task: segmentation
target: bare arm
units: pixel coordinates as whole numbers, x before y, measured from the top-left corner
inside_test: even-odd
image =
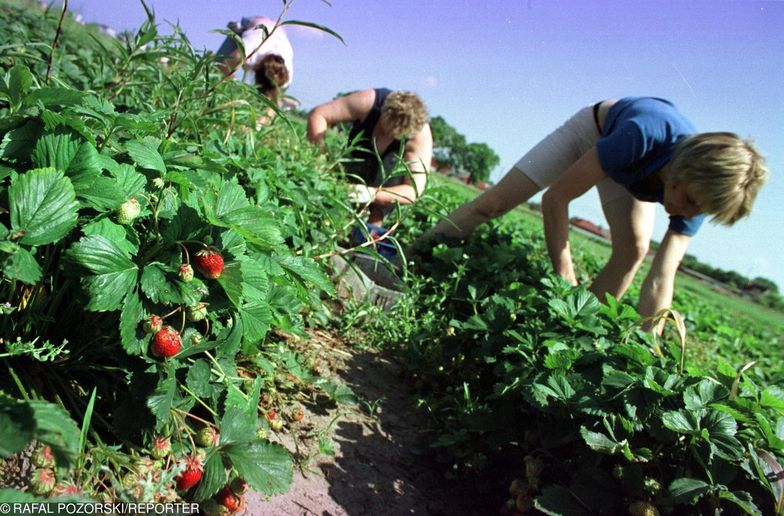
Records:
[[[599,162],[596,149],[592,148],[568,168],[562,176],[552,184],[542,197],[542,208],[546,241],[549,255],[555,271],[573,284],[577,284],[568,239],[569,219],[568,206],[571,201],[579,197],[606,177]]]
[[[375,202],[381,205],[390,205],[395,203],[404,204],[412,203],[423,194],[427,181],[427,175],[432,157],[433,140],[429,124],[425,124],[421,131],[407,141],[403,153],[403,159],[410,173],[410,177],[405,177],[401,185],[380,188],[375,191]]]
[[[660,310],[671,306],[674,289],[675,275],[679,265],[685,255],[691,237],[668,230],[656,254],[650,270],[643,283],[640,295],[638,310],[643,317],[649,317],[654,315]],[[659,324],[654,330],[661,333],[664,324]],[[649,330],[654,329],[650,323],[644,327]]]
[[[328,128],[338,123],[364,119],[372,108],[376,92],[372,89],[365,89],[330,101],[317,106],[309,113],[307,127],[307,136],[310,142],[323,149],[326,132]]]

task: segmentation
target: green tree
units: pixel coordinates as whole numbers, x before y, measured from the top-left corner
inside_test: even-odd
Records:
[[[450,166],[457,171],[467,171],[470,175],[470,182],[475,183],[488,180],[491,172],[500,162],[498,155],[485,143],[468,143],[466,137],[460,133],[440,116],[434,116],[430,121],[434,144],[434,157],[437,162],[443,165]]]

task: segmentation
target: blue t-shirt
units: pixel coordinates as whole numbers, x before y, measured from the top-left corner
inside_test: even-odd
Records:
[[[596,143],[599,160],[603,170],[612,179],[622,185],[635,197],[644,201],[663,203],[663,190],[661,186],[652,190],[647,179],[669,162],[676,144],[683,138],[696,132],[695,127],[669,101],[651,97],[627,97],[620,100],[609,109],[602,129],[603,135]],[[678,215],[671,215],[669,229],[688,236],[694,236],[705,219],[705,215],[699,215],[688,219]]]

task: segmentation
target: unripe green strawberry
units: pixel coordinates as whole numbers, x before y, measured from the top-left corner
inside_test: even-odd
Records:
[[[35,495],[46,495],[52,491],[56,483],[56,478],[53,470],[49,468],[44,468],[42,469],[35,470],[31,479],[31,489]]]
[[[138,201],[134,198],[130,198],[119,207],[117,214],[117,219],[120,224],[129,225],[138,217],[141,212],[141,207]]]
[[[256,434],[258,439],[261,440],[266,440],[267,438],[267,432],[265,428],[260,426],[257,430]]]
[[[157,333],[162,329],[163,325],[163,319],[157,315],[152,315],[145,322],[144,326],[145,332],[150,333]]]
[[[157,459],[162,459],[168,456],[171,452],[171,447],[169,439],[161,437],[162,438],[157,438],[153,441],[151,449],[151,456]]]
[[[55,465],[55,458],[53,454],[50,446],[43,446],[38,448],[32,458],[32,461],[35,466],[42,468],[53,468]]]
[[[224,259],[218,250],[209,247],[195,253],[194,260],[194,266],[200,273],[208,278],[215,279],[221,276],[224,266]]]
[[[203,320],[207,315],[207,309],[205,303],[200,303],[195,306],[187,307],[186,312],[186,316],[190,321],[197,322]]]
[[[193,328],[186,328],[183,332],[181,336],[182,337],[183,345],[197,345],[203,341],[203,337],[198,331]]]
[[[178,273],[180,278],[183,282],[187,283],[192,281],[194,276],[194,272],[192,266],[189,264],[180,264]]]
[[[276,432],[280,432],[283,428],[284,426],[284,422],[280,419],[275,419],[269,422],[269,424],[271,429]]]
[[[238,496],[240,496],[246,493],[248,489],[247,482],[243,479],[238,477],[233,480],[230,485],[231,491]]]
[[[163,189],[165,185],[165,181],[161,178],[159,177],[153,179],[153,186],[157,189]]]
[[[198,431],[194,439],[195,443],[199,446],[205,447],[209,447],[217,445],[219,441],[219,434],[214,428],[210,426],[206,426]]]
[[[152,353],[156,356],[166,358],[176,355],[180,351],[182,343],[180,334],[176,330],[169,326],[165,326],[155,334],[151,347]]]

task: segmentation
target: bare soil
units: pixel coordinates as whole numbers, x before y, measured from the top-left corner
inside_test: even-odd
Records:
[[[329,376],[351,387],[360,403],[325,408],[323,404],[307,405],[303,425],[325,428],[337,416],[329,434],[335,445],[335,456],[319,455],[306,460],[295,470],[293,484],[288,493],[267,498],[251,492],[246,497],[248,515],[317,515],[321,516],[356,515],[477,515],[498,514],[505,497],[503,482],[480,486],[446,478],[442,466],[435,464],[422,431],[427,416],[417,409],[413,392],[399,365],[387,354],[369,349],[359,350],[349,347],[340,340],[323,332],[314,332],[307,345],[323,364],[329,364]],[[291,433],[273,436],[300,459],[317,450],[317,439],[306,437],[294,427]]]

